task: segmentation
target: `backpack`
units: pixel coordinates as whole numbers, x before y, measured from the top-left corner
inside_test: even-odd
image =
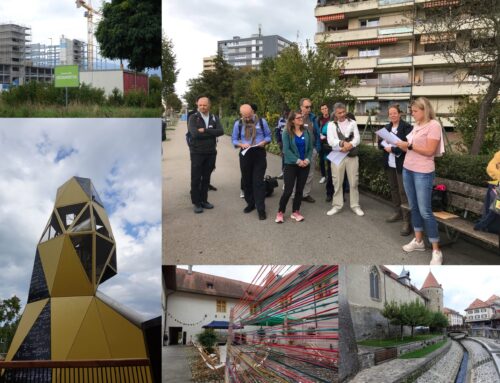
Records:
[[[439,184],[433,187],[431,199],[432,211],[444,211],[446,207],[448,204],[448,197],[446,185],[443,184]]]
[[[500,214],[495,213],[495,211],[491,209],[492,203],[496,203],[497,197],[496,191],[494,185],[489,185],[488,190],[485,196],[484,204],[483,213],[482,217],[475,223],[474,230],[484,231],[486,232],[500,234]]]
[[[268,175],[266,175],[264,179],[265,187],[266,191],[265,196],[268,197],[272,195],[274,191],[275,188],[279,186],[278,185],[277,177],[272,177]]]

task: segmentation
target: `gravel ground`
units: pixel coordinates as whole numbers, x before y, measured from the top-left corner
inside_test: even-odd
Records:
[[[433,366],[416,380],[416,383],[447,383],[455,381],[456,375],[463,357],[463,351],[458,342],[452,341],[452,344],[448,352]]]
[[[487,383],[500,382],[500,378],[496,370],[491,356],[485,348],[476,342],[469,340],[465,340],[461,342],[465,346],[469,353],[471,372],[471,383]]]

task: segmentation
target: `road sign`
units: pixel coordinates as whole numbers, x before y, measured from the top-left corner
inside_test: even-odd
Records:
[[[80,87],[79,74],[79,69],[78,65],[65,65],[61,66],[55,66],[55,88],[64,87],[66,88],[71,87]]]

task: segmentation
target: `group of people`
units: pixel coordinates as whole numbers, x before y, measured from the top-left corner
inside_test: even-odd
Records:
[[[282,165],[284,185],[275,220],[276,223],[284,223],[287,204],[293,198],[291,219],[300,222],[305,219],[300,210],[302,201],[312,203],[316,201],[311,195],[314,169],[318,159],[322,176],[319,183],[325,183],[327,200],[333,205],[326,215],[331,216],[341,212],[344,202],[344,192],[348,187],[350,208],[355,215],[363,217],[364,213],[359,203],[358,181],[359,177],[359,165],[358,148],[360,144],[360,136],[357,124],[353,116],[348,116],[346,106],[339,102],[334,104],[331,116],[327,104],[321,105],[321,116],[317,117],[312,112],[312,101],[308,98],[302,98],[298,109],[288,112],[282,116],[277,128],[277,139],[282,149]],[[402,248],[407,252],[426,250],[423,240],[424,228],[432,247],[432,264],[442,264],[442,253],[439,247],[439,234],[436,220],[432,212],[431,203],[435,167],[434,157],[444,152],[441,125],[436,121],[434,111],[428,99],[421,97],[411,103],[411,112],[415,122],[413,127],[401,118],[402,113],[398,105],[390,105],[389,110],[389,123],[384,127],[397,137],[397,141],[390,143],[379,139],[379,148],[384,151],[384,164],[391,193],[394,212],[386,221],[391,222],[402,221],[401,235],[410,235],[412,227],[416,237]],[[239,161],[241,173],[241,185],[246,204],[244,214],[257,210],[260,221],[267,218],[265,203],[266,188],[264,178],[267,166],[265,146],[271,142],[271,131],[266,120],[257,116],[251,105],[245,104],[240,107],[241,118],[235,121],[232,132],[232,144],[239,149]],[[190,136],[191,168],[191,196],[195,214],[214,207],[207,200],[210,176],[215,166],[217,137],[224,133],[218,118],[209,112],[210,102],[205,96],[197,100],[198,111],[188,119],[188,132]],[[401,205],[408,202],[410,211],[403,210]]]

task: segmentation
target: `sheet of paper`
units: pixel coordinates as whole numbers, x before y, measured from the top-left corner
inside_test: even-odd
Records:
[[[343,159],[347,156],[348,152],[332,151],[331,151],[329,155],[327,157],[328,160],[337,166],[341,163]]]
[[[393,133],[386,130],[388,129],[383,128],[379,130],[375,133],[389,144],[392,145],[396,145],[397,141],[398,142],[402,140]]]
[[[252,148],[259,146],[258,144],[251,146],[241,151],[242,156],[244,156],[247,152],[249,150]]]
[[[393,145],[388,144],[384,139],[382,142],[381,140],[381,144],[384,148],[388,147],[390,147]]]
[[[411,132],[406,136],[407,138],[408,143],[410,143],[411,145],[413,138],[413,131]]]

